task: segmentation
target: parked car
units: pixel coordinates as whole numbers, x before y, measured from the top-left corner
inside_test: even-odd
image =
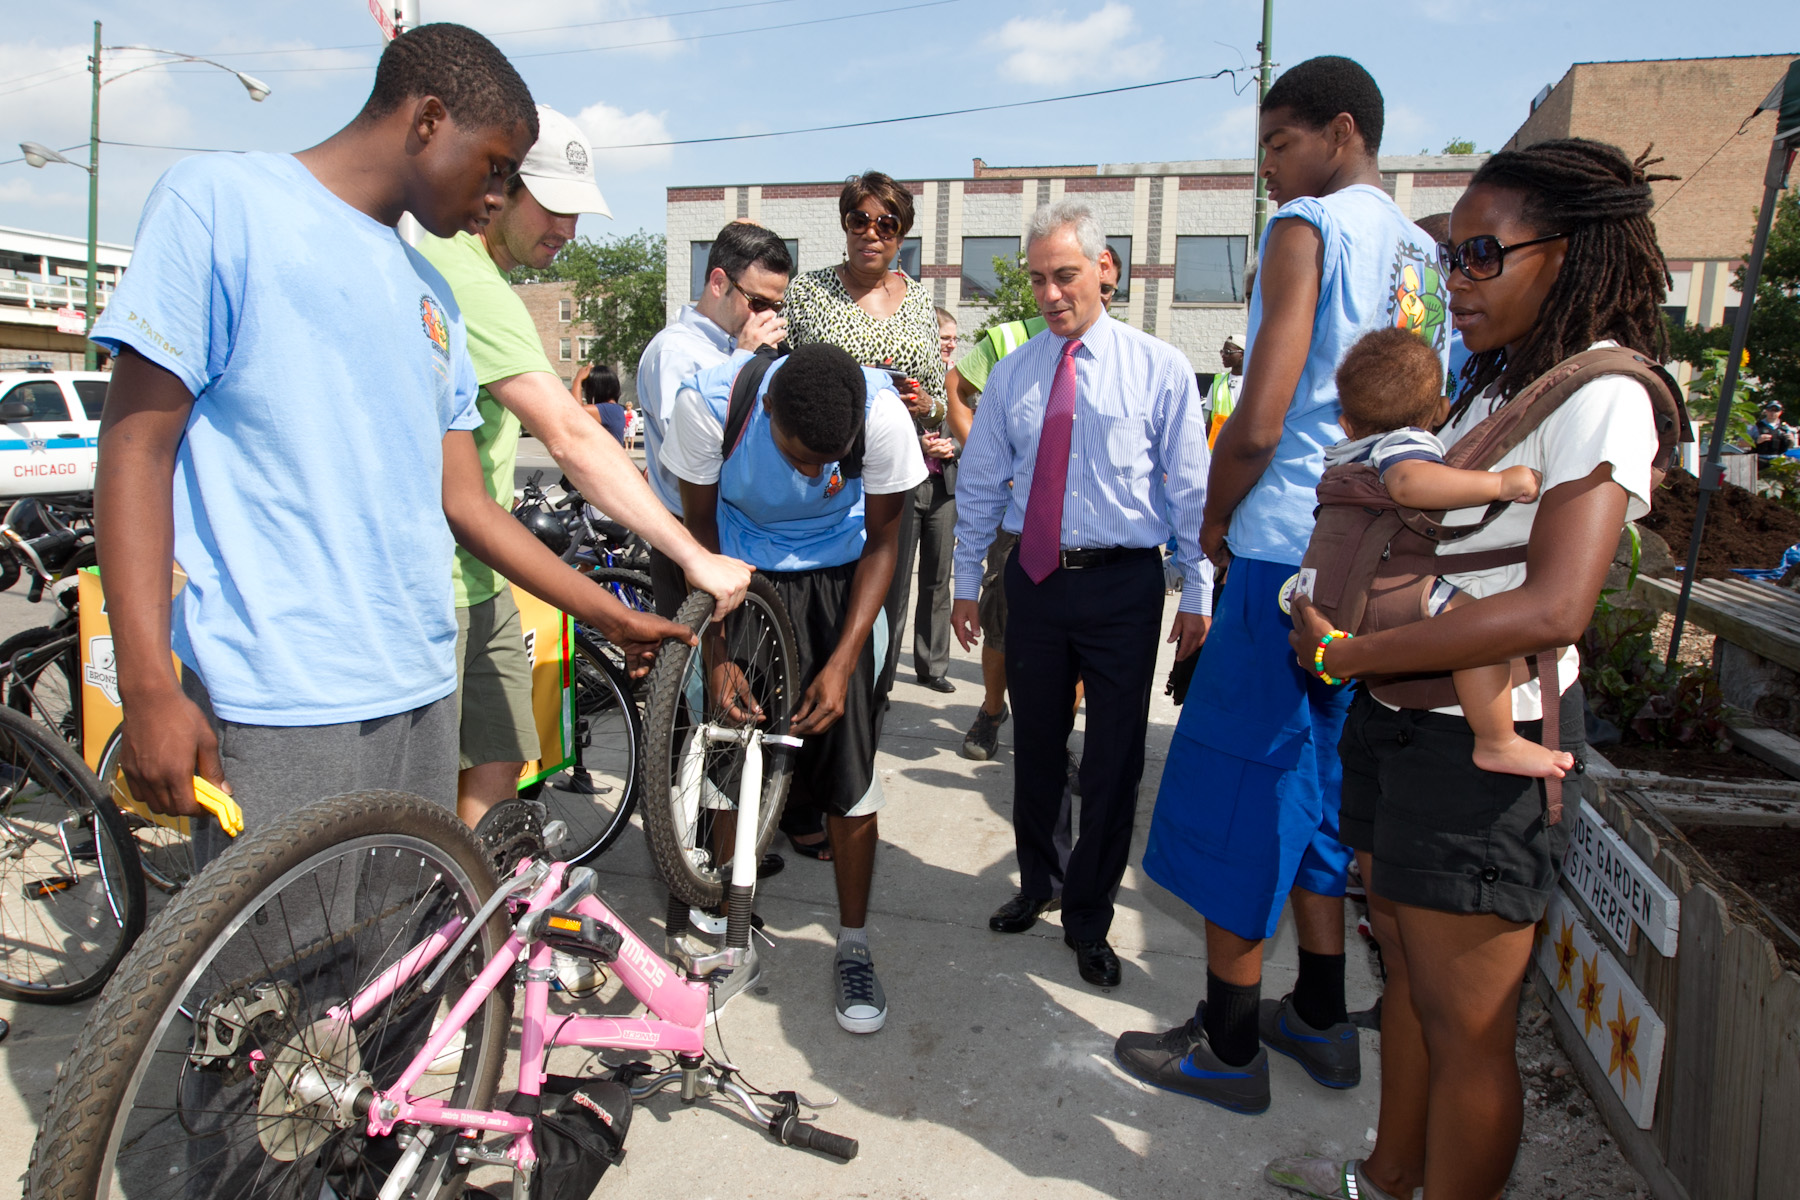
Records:
[[[0,363],[0,499],[91,492],[95,484],[99,426],[109,374],[55,370],[47,364],[35,361],[23,363]]]

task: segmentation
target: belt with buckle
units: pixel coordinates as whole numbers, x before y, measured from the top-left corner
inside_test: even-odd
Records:
[[[1063,569],[1078,570],[1108,566],[1140,558],[1160,555],[1157,547],[1116,547],[1066,549],[1059,551],[1059,566]]]

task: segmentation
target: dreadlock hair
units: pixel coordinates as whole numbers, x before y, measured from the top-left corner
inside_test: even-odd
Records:
[[[534,142],[539,132],[536,108],[528,89],[510,62],[486,37],[460,24],[432,23],[404,32],[385,48],[378,63],[373,89],[358,119],[375,121],[392,113],[410,99],[435,95],[457,125],[472,129],[525,124]]]
[[[1508,189],[1522,195],[1521,220],[1540,236],[1567,232],[1567,247],[1561,269],[1542,305],[1536,323],[1519,344],[1516,358],[1499,348],[1473,355],[1463,369],[1459,394],[1469,400],[1498,380],[1501,397],[1511,398],[1559,362],[1606,338],[1660,361],[1667,356],[1667,340],[1660,307],[1671,279],[1651,221],[1652,181],[1676,177],[1646,174],[1646,168],[1662,160],[1649,158],[1649,148],[1634,162],[1616,147],[1589,139],[1557,139],[1494,155],[1475,172],[1470,185]]]

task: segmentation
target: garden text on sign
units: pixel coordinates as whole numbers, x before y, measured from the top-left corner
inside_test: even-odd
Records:
[[[1563,876],[1621,947],[1629,947],[1632,927],[1640,928],[1661,956],[1670,957],[1675,953],[1679,924],[1679,898],[1648,867],[1588,802],[1583,800],[1570,830],[1570,840],[1563,867]]]

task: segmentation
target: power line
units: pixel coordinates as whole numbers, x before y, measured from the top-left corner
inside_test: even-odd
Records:
[[[1743,135],[1762,110],[1758,109],[1742,122],[1699,167],[1686,175],[1672,192],[1657,204],[1650,215],[1652,219],[1664,208],[1698,175],[1734,140]]]
[[[1211,74],[1190,76],[1066,95],[906,116],[874,119],[789,130],[593,147],[595,151],[634,149],[722,143],[869,127],[1012,109],[1073,100],[1098,97],[1204,80],[1213,80],[1228,76],[1233,78],[1235,94],[1243,91],[1235,84],[1239,69],[1226,68]]]
[[[670,45],[826,24],[961,3],[965,0],[923,0],[917,3],[793,22],[620,44],[570,48],[507,55],[513,60],[605,52]],[[262,74],[309,73],[326,73],[371,70],[374,64],[312,68],[263,68]]]

